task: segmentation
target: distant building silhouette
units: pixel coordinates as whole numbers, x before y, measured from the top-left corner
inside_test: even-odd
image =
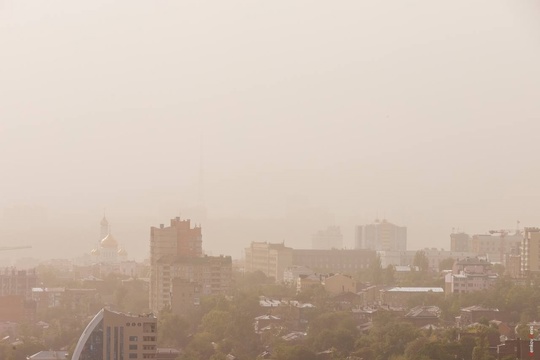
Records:
[[[470,251],[471,245],[471,237],[467,234],[463,232],[460,232],[456,233],[452,233],[450,236],[451,243],[450,245],[450,249],[451,251],[462,252],[466,252]]]
[[[405,251],[407,247],[407,228],[395,225],[384,219],[382,221],[376,218],[375,223],[356,227],[355,238],[355,249],[367,249],[381,251]]]
[[[336,226],[329,226],[327,229],[319,231],[313,235],[312,240],[312,249],[321,249],[325,250],[332,249],[343,249],[343,236],[340,227]]]
[[[97,246],[90,251],[92,264],[116,264],[127,261],[127,253],[126,249],[122,248],[110,232],[110,224],[104,215],[100,223],[100,237]]]

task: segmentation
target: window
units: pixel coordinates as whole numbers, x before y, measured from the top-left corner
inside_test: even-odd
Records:
[[[129,341],[138,341],[138,337],[136,336],[129,336]]]
[[[137,354],[135,353],[130,353],[129,356],[130,359],[137,359]]]
[[[138,348],[137,344],[130,344],[129,346],[129,350],[137,350]]]

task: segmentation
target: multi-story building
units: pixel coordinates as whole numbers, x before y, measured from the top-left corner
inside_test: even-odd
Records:
[[[450,234],[450,241],[451,239],[450,249],[451,251],[460,252],[468,252],[470,251],[471,243],[471,237],[467,234],[463,232],[457,232],[459,233],[454,233]]]
[[[198,302],[200,296],[211,295],[225,294],[230,288],[232,280],[232,260],[230,256],[218,256],[214,257],[210,256],[187,258],[170,256],[161,258],[155,266],[155,279],[152,285],[153,291],[151,294],[151,311],[158,312],[166,306],[172,306],[173,302],[176,302],[176,308],[180,309],[180,302],[176,301],[175,297],[179,296],[183,293],[186,294],[185,284],[177,279],[181,279],[192,284],[199,295],[195,294],[191,295],[194,303]]]
[[[102,309],[97,313],[84,330],[73,352],[72,360],[117,360],[140,359],[154,359],[156,355],[157,341],[157,318],[151,314],[134,316],[111,311],[106,309]]]
[[[521,272],[523,276],[535,275],[540,274],[540,228],[532,227],[526,227],[523,238],[521,248]]]
[[[367,249],[383,251],[405,251],[407,247],[407,228],[395,225],[384,219],[380,221],[376,218],[375,223],[356,227],[355,236],[355,249]]]
[[[513,249],[520,246],[523,240],[523,236],[518,231],[514,234],[510,234],[503,232],[504,233],[484,234],[473,235],[471,239],[471,247],[470,251],[479,255],[486,255],[490,261],[503,263],[505,254],[511,253]]]
[[[30,299],[32,294],[32,288],[37,286],[37,275],[35,269],[25,270],[18,270],[15,268],[5,268],[0,270],[0,296],[15,295],[20,295],[27,299]]]
[[[245,249],[245,271],[248,272],[262,271],[266,276],[274,278],[276,282],[282,282],[285,269],[293,265],[293,249],[288,247],[283,243],[252,242],[250,246]]]
[[[376,252],[372,250],[355,249],[351,250],[342,249],[322,250],[298,249],[292,250],[292,261],[293,265],[308,267],[318,272],[327,273],[333,273],[354,274],[361,270],[369,268],[370,264],[376,256]]]
[[[468,258],[455,263],[452,272],[445,275],[445,289],[447,294],[456,293],[468,293],[487,289],[494,285],[498,277],[497,273],[493,273],[491,263],[477,258]]]
[[[312,240],[312,249],[339,249],[343,248],[343,237],[339,226],[329,226],[327,229],[318,231],[313,235]]]
[[[161,224],[159,228],[151,227],[150,250],[150,309],[155,312],[161,311],[164,306],[172,306],[172,297],[175,291],[174,284],[178,284],[176,289],[181,293],[186,290],[179,290],[183,283],[173,281],[179,279],[194,283],[200,290],[201,295],[223,294],[229,290],[231,282],[232,270],[232,260],[230,256],[221,256],[217,257],[203,256],[202,243],[202,231],[200,226],[191,227],[190,220],[182,220],[178,217],[171,220],[169,228]]]
[[[202,246],[202,231],[200,226],[191,227],[190,219],[182,220],[178,217],[171,219],[169,227],[165,227],[162,223],[159,228],[151,227],[150,241],[151,243],[151,263],[157,261],[161,256],[173,254],[179,257],[200,257],[203,255]]]

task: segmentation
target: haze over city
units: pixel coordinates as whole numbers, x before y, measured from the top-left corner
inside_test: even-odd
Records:
[[[342,227],[345,247],[353,247],[354,226],[385,218],[408,229],[408,248],[448,247],[452,227],[479,234],[494,229],[540,224],[540,175],[537,144],[540,131],[540,5],[534,1],[373,2],[226,2],[62,1],[0,1],[0,163],[2,167],[0,194],[0,246],[32,245],[16,255],[36,258],[73,257],[89,252],[99,239],[99,222],[105,213],[116,238],[137,260],[148,257],[149,229],[178,215],[202,224],[204,249],[214,255],[225,254],[238,258],[251,241],[285,242],[290,247],[309,248],[312,234],[332,224]]]

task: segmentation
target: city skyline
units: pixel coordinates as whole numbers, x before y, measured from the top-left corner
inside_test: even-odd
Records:
[[[139,260],[147,255],[148,226],[178,216],[189,218],[205,204],[205,243],[212,254],[230,253],[237,258],[249,241],[285,241],[292,246],[309,248],[311,234],[327,226],[340,225],[346,246],[353,248],[354,227],[383,217],[407,227],[409,248],[448,247],[448,232],[455,227],[473,233],[513,227],[517,219],[526,227],[540,223],[539,170],[535,167],[537,134],[540,130],[540,69],[538,4],[534,2],[412,3],[347,2],[338,7],[323,1],[267,4],[261,7],[240,1],[215,4],[211,7],[189,2],[154,5],[138,0],[127,6],[99,0],[88,4],[57,0],[44,4],[9,0],[0,4],[0,42],[4,51],[0,68],[0,163],[4,169],[0,191],[0,246],[28,243],[34,247],[18,255],[76,256],[95,236],[94,220],[105,209],[115,224],[113,230]],[[26,216],[11,210],[25,206],[38,214]]]

